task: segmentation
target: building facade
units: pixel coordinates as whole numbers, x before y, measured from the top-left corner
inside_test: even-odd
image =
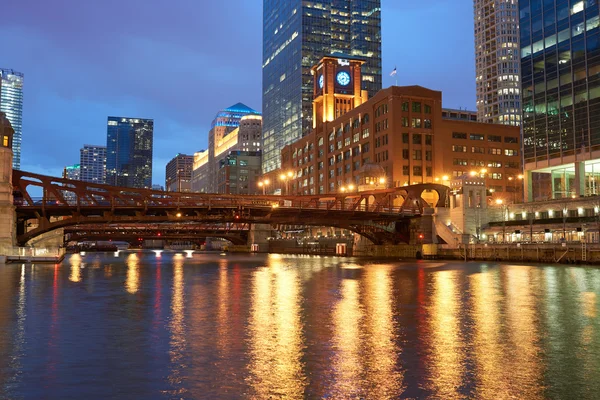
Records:
[[[257,184],[261,176],[261,155],[260,151],[241,151],[230,151],[226,157],[220,160],[218,174],[218,193],[227,194],[259,194],[259,192]]]
[[[193,163],[194,156],[182,154],[178,154],[166,165],[165,178],[165,185],[166,191],[173,192],[191,192],[191,186]]]
[[[373,96],[382,88],[381,65],[381,0],[328,0],[312,1],[290,0],[263,0],[263,172],[269,172],[280,167],[280,153],[282,148],[309,133],[312,128],[312,110],[313,80],[310,69],[326,54],[343,53],[351,57],[361,57],[366,61],[362,69],[361,88]]]
[[[80,167],[81,171],[80,180],[87,182],[102,184],[106,183],[106,168],[107,150],[106,146],[93,145],[85,144],[83,148],[80,149]]]
[[[152,188],[152,182],[153,123],[152,119],[127,118],[122,117],[108,117],[107,130],[107,151],[106,174],[106,183],[110,185],[137,188]]]
[[[527,197],[531,199],[540,200],[583,196],[600,194],[600,80],[600,23],[598,2],[594,0],[566,1],[545,1],[519,0],[520,22],[521,66],[523,93],[523,144]]]
[[[0,112],[4,113],[10,122],[14,130],[13,145],[13,169],[21,169],[21,164],[22,125],[23,97],[23,85],[24,77],[23,73],[18,72],[11,69],[6,69],[0,68]]]
[[[334,104],[341,109],[337,118],[316,118],[317,124],[312,133],[283,148],[281,157],[282,166],[281,173],[294,175],[290,187],[291,194],[317,194],[337,192],[351,185],[356,188],[367,183],[395,187],[414,184],[441,182],[473,172],[485,179],[487,186],[495,190],[497,196],[518,190],[520,170],[520,128],[510,126],[449,119],[442,118],[442,93],[418,86],[392,87],[382,90],[371,99],[364,102],[358,90],[343,93],[337,85],[324,85],[322,89],[316,84],[314,106],[322,111],[315,110],[316,116],[328,114],[325,98],[333,93]],[[381,167],[382,175],[365,177],[364,171],[371,163]],[[336,76],[340,72],[334,64],[331,76]],[[519,197],[508,194],[507,198],[515,200]],[[370,182],[360,182],[365,178]]]
[[[479,122],[512,125],[520,125],[521,121],[519,31],[518,0],[474,0],[474,27],[475,43],[477,114]]]
[[[260,152],[261,146],[262,118],[259,114],[248,114],[237,120],[238,126],[225,134],[221,129],[211,129],[209,136],[209,148],[203,151],[194,154],[192,177],[192,191],[206,193],[219,193],[218,174],[222,160],[228,156],[230,152],[239,151]]]
[[[63,178],[67,179],[76,180],[81,180],[81,171],[80,164],[73,164],[75,165],[65,167],[63,173]]]

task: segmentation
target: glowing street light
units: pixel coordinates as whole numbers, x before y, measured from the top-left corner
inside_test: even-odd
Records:
[[[293,172],[291,171],[286,172],[288,173],[281,173],[279,177],[280,180],[284,182],[285,182],[286,188],[286,195],[289,195],[289,179],[290,181],[293,176]]]
[[[267,194],[266,193],[266,187],[270,184],[270,180],[269,179],[265,179],[260,181],[259,180],[258,185],[261,189],[262,187],[263,195]]]

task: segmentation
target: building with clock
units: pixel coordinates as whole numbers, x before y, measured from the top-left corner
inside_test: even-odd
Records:
[[[313,82],[310,69],[324,56],[336,52],[363,59],[361,80],[357,82],[362,90],[366,90],[369,96],[373,96],[382,88],[381,65],[381,0],[350,1],[346,0],[319,0],[313,1],[289,0],[263,0],[263,152],[262,171],[267,173],[280,167],[280,152],[283,147],[310,133],[313,126],[312,116]],[[349,73],[339,75],[339,83],[349,83],[352,77]]]
[[[378,188],[447,181],[473,172],[485,179],[486,186],[494,191],[494,195],[509,202],[518,201],[521,197],[520,128],[510,125],[478,123],[466,118],[459,118],[456,112],[442,109],[442,92],[418,86],[391,87],[382,90],[368,100],[366,91],[361,88],[361,67],[364,61],[357,58],[342,58],[327,56],[311,69],[313,78],[313,128],[311,133],[284,147],[281,153],[281,168],[276,175],[290,176],[289,193],[307,195],[329,193],[378,185]],[[378,176],[372,176],[372,171],[377,171]]]

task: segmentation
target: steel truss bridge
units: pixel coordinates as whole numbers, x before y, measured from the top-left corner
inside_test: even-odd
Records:
[[[410,219],[421,216],[425,207],[444,207],[448,203],[449,187],[437,184],[423,184],[379,190],[330,194],[296,196],[254,195],[233,195],[169,192],[110,186],[47,176],[15,170],[12,177],[14,202],[17,218],[17,243],[23,245],[33,238],[55,229],[70,227],[71,234],[80,227],[89,232],[89,225],[102,225],[116,228],[130,224],[144,224],[151,230],[160,227],[176,235],[177,228],[186,225],[197,234],[202,232],[215,237],[233,238],[234,243],[242,241],[243,235],[236,239],[226,228],[235,224],[245,224],[246,233],[251,224],[325,226],[349,230],[364,236],[376,244],[407,242],[409,237]],[[437,204],[430,205],[421,197],[424,191],[436,191],[438,196]],[[115,232],[105,228],[106,240]],[[38,200],[33,194],[41,192],[43,196]],[[214,224],[221,225],[222,229],[214,230]],[[97,237],[103,236],[96,229]],[[177,237],[186,237],[187,233]]]

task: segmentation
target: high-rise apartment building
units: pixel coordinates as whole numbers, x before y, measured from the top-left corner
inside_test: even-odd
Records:
[[[529,198],[538,200],[600,194],[600,75],[600,22],[598,1],[594,0],[565,0],[547,1],[519,0],[523,118],[523,143],[525,170],[525,185]]]
[[[152,162],[153,140],[153,119],[148,119],[117,117],[108,117],[107,130],[107,151],[106,174],[106,184],[117,186],[152,189]]]
[[[476,74],[476,91],[477,117],[479,122],[512,125],[521,125],[521,110],[519,72],[520,66],[519,43],[519,21],[517,0],[474,0],[474,22]]]
[[[194,156],[182,154],[178,154],[166,165],[165,176],[165,185],[166,191],[173,192],[191,192],[191,185],[193,162]]]
[[[319,0],[312,1],[290,0],[263,0],[263,155],[262,168],[264,173],[280,168],[280,152],[283,147],[308,134],[313,127],[312,116],[313,80],[310,69],[324,56],[336,53],[348,54],[348,58],[360,57],[366,61],[362,68],[361,88],[368,91],[369,96],[373,96],[382,88],[381,65],[381,0]]]
[[[24,77],[23,73],[17,72],[13,70],[0,68],[0,112],[4,113],[10,122],[14,130],[13,145],[13,169],[20,169],[21,165],[22,122],[23,96],[23,83]]]
[[[106,153],[107,149],[106,146],[102,146],[85,144],[83,148],[80,149],[80,167],[81,171],[80,180],[93,183],[104,184],[106,180]]]

